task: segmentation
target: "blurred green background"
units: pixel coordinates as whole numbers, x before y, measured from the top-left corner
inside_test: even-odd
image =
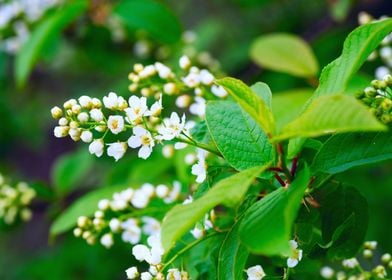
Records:
[[[98,245],[93,247],[67,234],[49,242],[48,230],[53,219],[77,198],[90,190],[115,184],[136,184],[146,182],[160,182],[164,176],[170,178],[178,175],[175,164],[170,162],[148,177],[144,174],[155,164],[162,164],[162,158],[154,158],[148,163],[129,155],[116,165],[108,158],[96,159],[89,155],[85,145],[78,145],[68,138],[55,139],[52,130],[55,124],[50,115],[50,108],[70,98],[85,95],[101,97],[111,91],[129,97],[127,76],[135,62],[148,63],[161,60],[172,66],[183,52],[199,53],[199,60],[208,55],[219,61],[222,72],[250,83],[261,80],[269,84],[273,93],[308,86],[309,81],[262,69],[251,61],[249,54],[251,44],[259,36],[274,32],[287,32],[300,36],[312,46],[320,65],[324,66],[339,55],[345,38],[358,24],[358,12],[365,11],[376,17],[392,14],[392,6],[390,0],[314,0],[253,0],[135,1],[131,0],[115,1],[94,0],[90,1],[46,1],[32,0],[29,5],[41,5],[42,13],[33,21],[27,13],[21,12],[0,29],[0,171],[17,180],[23,180],[33,184],[38,193],[38,198],[32,207],[34,215],[30,222],[0,229],[0,279],[124,279],[124,271],[132,262],[129,246],[117,244],[109,251]],[[368,239],[378,240],[383,251],[392,251],[392,229],[389,225],[392,213],[392,163],[386,163],[353,169],[338,176],[358,189],[368,199],[370,215]],[[36,36],[36,29],[45,33],[44,43],[32,43],[26,37],[14,49],[8,40],[23,32],[14,26],[16,22],[24,22],[30,36]],[[362,77],[366,82],[372,79],[378,61],[367,64],[362,71]],[[29,1],[0,1],[0,23],[7,15],[3,8],[9,4]],[[186,43],[191,39],[188,30],[192,30],[196,36],[195,42]],[[49,21],[56,21],[58,26],[45,27]]]

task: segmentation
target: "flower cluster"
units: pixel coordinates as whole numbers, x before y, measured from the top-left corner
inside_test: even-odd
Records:
[[[366,270],[361,264],[359,260],[360,256],[347,259],[343,260],[342,263],[343,270],[336,271],[331,266],[325,266],[321,269],[320,274],[324,279],[350,280],[371,279],[386,279],[389,270],[392,269],[392,258],[391,254],[387,253],[383,254],[380,258],[376,259],[374,254],[377,247],[377,241],[368,241],[364,243],[362,253],[362,257],[366,260],[371,262],[373,266]]]
[[[4,51],[12,54],[17,53],[20,48],[30,35],[29,24],[37,21],[45,14],[47,10],[61,3],[61,0],[14,0],[0,5],[0,29],[2,33],[6,34],[6,38],[2,38],[0,45],[0,51]]]
[[[142,60],[148,58],[154,58],[160,61],[167,61],[176,54],[174,53],[180,53],[184,54],[196,62],[196,66],[203,68],[207,68],[215,72],[220,72],[220,64],[210,53],[206,51],[198,52],[195,46],[197,42],[198,38],[197,34],[191,30],[187,30],[183,32],[179,45],[180,46],[166,45],[160,45],[156,42],[151,41],[146,33],[142,31],[138,31],[135,33],[136,41],[133,46],[133,50],[134,56]]]
[[[78,218],[77,226],[74,230],[74,236],[84,238],[89,244],[93,244],[99,239],[101,244],[109,249],[114,243],[113,234],[120,234],[123,242],[135,245],[141,241],[143,236],[150,236],[158,234],[161,226],[160,221],[147,214],[158,214],[164,209],[163,205],[169,205],[178,201],[181,190],[181,186],[178,182],[174,182],[172,188],[162,184],[156,186],[146,183],[137,189],[129,188],[114,194],[111,200],[107,199],[100,200],[98,204],[98,209],[94,214],[93,218],[82,216]],[[148,208],[154,204],[160,204],[155,207],[155,213],[153,207]],[[147,208],[151,212],[140,211]]]
[[[392,123],[392,75],[388,74],[380,80],[373,80],[370,86],[365,88],[364,91],[357,94],[357,98],[369,106],[372,113],[385,124],[389,124]]]
[[[227,96],[227,92],[221,87],[213,84],[215,77],[208,69],[201,69],[192,65],[191,61],[188,56],[184,55],[179,60],[179,65],[180,69],[177,74],[169,67],[159,62],[149,65],[144,66],[140,64],[135,64],[133,70],[128,77],[131,82],[129,89],[133,94],[140,94],[145,97],[153,97],[157,98],[162,94],[174,96],[176,106],[181,109],[188,109],[191,114],[201,117],[205,115],[206,100],[210,99],[223,98]]]
[[[376,68],[375,75],[376,79],[381,79],[388,74],[392,74],[392,32],[383,39],[379,48],[372,52],[368,59],[370,61],[375,61],[378,57],[382,60],[383,65]],[[359,22],[361,25],[364,24],[369,23],[376,20],[381,20],[387,17],[382,17],[378,19],[374,19],[372,16],[365,12],[361,12],[358,17]]]
[[[145,159],[149,157],[156,143],[164,141],[176,139],[180,141],[186,131],[185,114],[181,117],[175,112],[171,113],[170,117],[162,118],[162,96],[149,107],[147,104],[147,98],[143,97],[131,96],[128,101],[111,91],[102,101],[96,98],[92,98],[88,96],[81,96],[78,100],[72,99],[65,102],[62,109],[59,107],[53,107],[51,111],[53,117],[58,120],[58,126],[55,127],[54,134],[57,137],[65,137],[69,135],[75,142],[81,140],[86,143],[90,143],[89,148],[90,153],[99,157],[103,155],[106,144],[107,148],[107,155],[113,157],[116,161],[123,157],[128,147],[135,149],[139,149],[138,154],[139,157]],[[105,143],[105,138],[109,133],[119,139],[114,143]]]
[[[162,280],[166,279],[169,280],[188,280],[189,276],[187,272],[183,270],[179,270],[178,268],[171,268],[165,271],[165,265],[162,261],[162,256],[164,255],[164,251],[162,246],[160,236],[160,232],[155,235],[151,235],[147,240],[148,245],[139,244],[133,247],[132,253],[136,260],[148,263],[149,267],[148,271],[146,271],[139,273],[138,268],[135,266],[128,268],[126,271],[127,278],[130,279],[153,280],[151,279]]]
[[[0,217],[4,222],[6,224],[12,224],[19,219],[23,221],[27,221],[31,219],[32,215],[31,211],[28,207],[33,199],[36,195],[35,190],[30,187],[27,183],[23,182],[18,183],[13,187],[7,183],[5,178],[0,173]]]

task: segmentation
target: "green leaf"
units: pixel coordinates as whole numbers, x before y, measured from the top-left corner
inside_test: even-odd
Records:
[[[321,190],[328,192],[322,198],[316,197],[320,203],[321,224],[322,236],[325,243],[328,243],[327,249],[327,255],[331,258],[339,259],[348,258],[354,256],[362,245],[366,234],[368,222],[368,214],[367,201],[355,188],[338,186],[334,188],[328,184],[328,190]]]
[[[340,135],[334,135],[327,140],[316,155],[313,162],[312,169],[315,172],[324,172],[333,174],[342,172],[353,167],[377,162],[385,160],[392,159],[392,135],[391,131],[386,133],[352,133]]]
[[[276,93],[273,94],[272,99],[272,104],[273,112],[276,122],[278,129],[282,127],[283,125],[288,123],[292,120],[296,118],[301,112],[303,107],[312,94],[314,90],[309,88],[304,88],[302,89],[297,89]]]
[[[183,205],[177,205],[170,210],[163,221],[162,228],[162,244],[166,252],[174,245],[174,243],[190,230],[197,222],[201,220],[208,211],[220,204],[230,207],[232,207],[239,203],[253,181],[259,174],[266,170],[267,166],[256,167],[243,171],[220,181],[203,196],[189,204]]]
[[[254,120],[235,103],[230,101],[216,101],[207,103],[206,114],[206,122],[211,135],[218,149],[231,166],[238,170],[243,170],[251,167],[264,165],[273,158],[273,152],[272,145],[269,143],[267,135],[263,132]]]
[[[134,30],[142,29],[146,31],[155,39],[163,43],[171,44],[176,42],[180,39],[182,30],[181,26],[177,18],[170,9],[159,1],[151,0],[145,0],[141,1],[137,0],[123,0],[118,3],[114,10],[114,13],[119,16],[128,27]]]
[[[84,150],[79,151],[61,156],[56,162],[53,168],[52,175],[52,179],[54,186],[59,194],[62,195],[67,193],[71,191],[81,183],[87,174],[91,169],[93,165],[94,160],[88,152]]]
[[[276,141],[296,137],[315,137],[326,134],[337,133],[363,131],[379,131],[386,130],[386,127],[382,124],[369,112],[368,108],[353,97],[344,95],[331,95],[329,96],[322,96],[312,101],[303,113],[296,119],[284,127],[283,128],[281,133],[272,140]]]
[[[77,0],[68,3],[43,20],[37,25],[29,38],[18,53],[16,57],[15,66],[15,73],[17,85],[21,87],[25,86],[27,79],[35,64],[44,50],[61,31],[79,16],[87,9],[87,1],[83,0]]]
[[[314,77],[318,74],[319,66],[316,58],[311,48],[304,40],[297,36],[291,34],[279,33],[275,33],[258,37],[251,46],[250,55],[252,60],[257,64],[268,69],[289,74],[300,77]]]
[[[225,280],[230,279],[235,280],[239,280],[243,279],[244,270],[247,259],[249,255],[249,252],[245,246],[241,244],[239,239],[238,232],[238,223],[233,225],[231,230],[227,233],[219,251],[218,259],[217,278],[219,280]]]
[[[240,223],[239,234],[241,242],[252,252],[267,255],[272,255],[289,253],[290,249],[288,243],[291,238],[291,230],[301,203],[303,196],[308,184],[310,176],[308,168],[305,168],[302,172],[298,173],[297,178],[286,188],[279,188],[252,205],[245,213]]]
[[[321,73],[319,86],[316,91],[314,97],[315,98],[321,95],[328,95],[344,93],[353,75],[358,71],[361,66],[367,59],[371,53],[379,44],[385,36],[392,32],[392,19],[386,19],[364,25],[357,28],[352,32],[348,36],[344,43],[343,50],[341,56],[326,66]]]
[[[217,84],[224,87],[240,106],[257,122],[267,135],[273,135],[275,132],[275,125],[273,116],[271,111],[262,98],[261,98],[250,88],[245,84],[242,81],[232,78],[227,77],[216,81]]]
[[[261,82],[257,82],[251,86],[252,91],[258,95],[265,103],[271,110],[272,107],[272,93],[269,87],[266,83]]]
[[[51,238],[57,235],[65,232],[71,229],[76,225],[77,219],[80,216],[91,216],[97,209],[97,205],[100,200],[106,198],[111,198],[114,193],[118,191],[122,190],[127,187],[123,185],[117,185],[115,186],[111,186],[98,189],[87,194],[76,201],[62,213],[58,216],[51,226],[50,231]]]

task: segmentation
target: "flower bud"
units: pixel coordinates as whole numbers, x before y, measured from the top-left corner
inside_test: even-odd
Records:
[[[55,119],[60,119],[63,115],[63,110],[57,106],[56,106],[52,108],[51,111],[52,117]]]

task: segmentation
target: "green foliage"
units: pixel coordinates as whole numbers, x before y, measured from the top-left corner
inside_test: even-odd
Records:
[[[208,104],[206,111],[206,119],[209,131],[217,147],[229,164],[238,170],[243,170],[251,167],[263,165],[271,161],[273,154],[272,145],[269,143],[267,135],[263,132],[254,120],[235,103],[230,101],[215,101]]]
[[[200,198],[189,204],[183,205],[178,205],[174,207],[167,213],[163,222],[161,231],[162,237],[162,243],[165,250],[171,249],[175,242],[191,229],[197,222],[201,220],[208,211],[220,204],[225,205],[229,207],[233,207],[240,202],[253,180],[268,167],[268,165],[261,167],[254,167],[224,179],[220,181],[214,186],[204,195]]]
[[[300,114],[302,109],[306,102],[312,94],[314,90],[306,88],[301,89],[297,89],[276,93],[273,95],[272,102],[273,114],[276,121],[277,128],[279,129],[289,122],[294,119]]]
[[[61,31],[85,11],[87,7],[87,1],[83,0],[77,0],[66,4],[62,9],[56,10],[53,14],[49,15],[45,20],[41,21],[17,55],[15,63],[15,74],[17,85],[21,87],[25,86],[27,79],[35,64],[47,46],[51,44],[55,38],[59,35]]]
[[[76,225],[77,219],[80,216],[91,216],[96,211],[98,202],[102,199],[111,197],[115,192],[125,189],[124,185],[118,185],[114,186],[110,186],[98,189],[90,192],[76,201],[57,217],[51,226],[50,231],[50,235],[52,238],[71,229]]]
[[[318,74],[319,68],[317,60],[310,46],[303,40],[301,38],[294,35],[282,33],[274,33],[272,34],[264,35],[256,39],[251,46],[250,55],[253,61],[259,65],[272,70],[289,74],[300,77],[314,77]]]
[[[314,97],[315,98],[321,95],[331,95],[344,93],[347,87],[349,82],[353,76],[359,69],[369,56],[374,49],[378,46],[382,39],[392,31],[392,19],[387,19],[367,24],[359,27],[349,34],[344,43],[343,50],[341,56],[326,66],[321,73],[319,86],[316,91]]]
[[[343,95],[330,95],[328,96],[323,96],[313,100],[301,115],[290,123],[283,127],[281,133],[274,138],[275,141],[297,137],[315,137],[327,134],[348,132],[365,131],[379,131],[386,130],[386,127],[379,122],[369,111],[367,107],[358,102],[354,97]]]
[[[305,168],[286,189],[282,187],[272,192],[248,208],[243,217],[240,223],[239,234],[241,242],[252,252],[267,255],[273,255],[285,253],[289,253],[289,241],[291,238],[291,231],[303,196],[309,182],[310,174],[308,168]]]
[[[266,134],[270,136],[275,133],[275,125],[273,116],[270,108],[266,105],[265,101],[250,88],[245,84],[241,81],[233,78],[225,78],[217,81],[216,84],[223,86],[241,107],[256,121]]]
[[[271,110],[272,107],[272,93],[269,87],[266,83],[261,82],[257,82],[251,86],[252,91],[258,95],[265,103]]]
[[[217,280],[224,280],[229,279],[238,280],[243,279],[243,275],[246,262],[249,255],[249,252],[245,246],[241,244],[238,234],[239,224],[235,223],[228,233],[225,236],[220,248],[218,257]]]
[[[353,167],[373,163],[380,161],[387,160],[392,158],[392,132],[381,132],[379,133],[351,133],[331,136],[322,146],[316,155],[313,162],[312,169],[315,172],[324,172],[332,174],[342,172]]]
[[[319,199],[321,206],[320,210],[322,237],[326,244],[327,254],[329,258],[340,259],[352,257],[356,254],[363,243],[367,229],[368,221],[368,213],[366,200],[355,188],[349,187],[337,186],[328,185],[329,189],[325,190]]]
[[[133,30],[141,29],[147,31],[151,37],[163,43],[174,43],[180,39],[182,30],[179,21],[167,7],[159,1],[151,0],[145,0],[141,1],[135,0],[123,0],[118,3],[115,8],[115,14],[119,16],[128,27]]]
[[[67,194],[77,187],[85,179],[87,174],[91,169],[93,165],[94,160],[88,152],[84,150],[81,150],[74,153],[67,154],[60,157],[56,162],[53,168],[52,175],[52,180],[55,188],[58,194],[61,195]]]

